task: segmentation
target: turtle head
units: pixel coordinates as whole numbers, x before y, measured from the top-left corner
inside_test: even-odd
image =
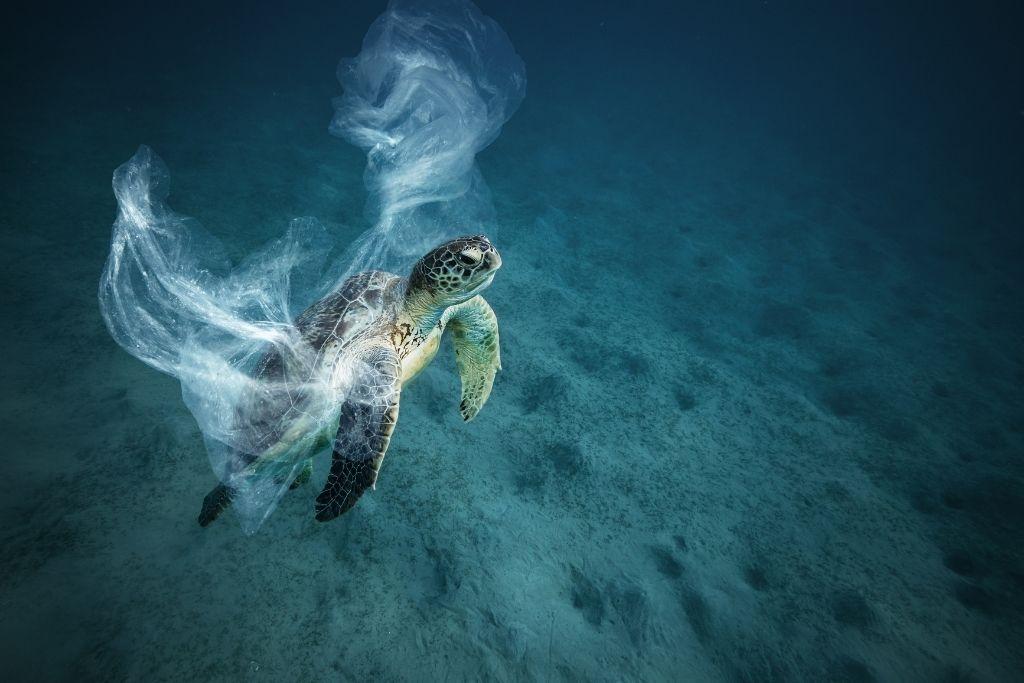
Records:
[[[419,297],[424,297],[438,307],[445,307],[461,303],[473,297],[489,285],[502,262],[499,253],[484,235],[458,238],[439,246],[420,259],[413,268],[409,281],[409,293]]]

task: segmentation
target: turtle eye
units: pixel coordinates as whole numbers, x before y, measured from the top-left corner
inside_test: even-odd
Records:
[[[465,251],[458,253],[457,257],[460,263],[464,266],[475,266],[480,260],[481,256],[475,251]]]

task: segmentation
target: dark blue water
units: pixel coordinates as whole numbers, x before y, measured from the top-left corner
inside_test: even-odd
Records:
[[[344,245],[365,229],[364,153],[327,133],[338,58],[353,55],[383,2],[242,6],[106,4],[10,14],[5,20],[0,148],[4,475],[0,480],[0,669],[9,680],[684,680],[1013,681],[1024,671],[1024,357],[1024,271],[1024,20],[1013,4],[732,3],[712,4],[479,3],[504,27],[528,69],[527,99],[480,159],[502,227],[495,237],[505,263],[487,296],[502,322],[503,367],[485,411],[468,426],[458,418],[458,379],[449,346],[402,397],[402,418],[376,489],[338,521],[318,524],[311,504],[329,463],[318,461],[313,484],[288,495],[256,536],[245,537],[231,516],[204,530],[194,520],[213,479],[199,433],[175,383],[116,347],[100,319],[96,295],[116,208],[110,173],[145,142],[168,162],[173,208],[199,219],[241,259],[299,216],[317,216]]]

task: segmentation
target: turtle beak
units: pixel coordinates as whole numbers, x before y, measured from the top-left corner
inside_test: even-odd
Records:
[[[491,272],[495,271],[500,268],[502,264],[502,260],[499,254],[493,247],[485,253],[485,257],[488,267]]]

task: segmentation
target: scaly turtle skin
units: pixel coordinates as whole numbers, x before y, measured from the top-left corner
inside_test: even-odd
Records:
[[[317,521],[328,521],[351,509],[366,489],[373,487],[397,421],[401,388],[435,358],[444,330],[451,329],[462,388],[459,410],[464,420],[472,420],[487,400],[496,373],[500,368],[499,336],[496,315],[479,293],[490,284],[502,258],[484,235],[456,239],[436,248],[418,261],[407,279],[376,270],[352,276],[336,290],[312,305],[294,321],[303,341],[314,352],[311,371],[340,387],[341,377],[351,384],[341,406],[334,440],[332,469],[314,507]],[[313,467],[310,458],[329,443],[330,433],[302,421],[302,397],[289,393],[287,399],[254,397],[243,424],[254,436],[249,456],[237,453],[234,474],[254,474],[275,464],[306,461],[291,488],[307,482]],[[204,527],[232,503],[235,491],[223,482],[206,495],[198,522]],[[286,361],[275,350],[263,355],[252,373],[255,380],[274,382],[286,376]]]

